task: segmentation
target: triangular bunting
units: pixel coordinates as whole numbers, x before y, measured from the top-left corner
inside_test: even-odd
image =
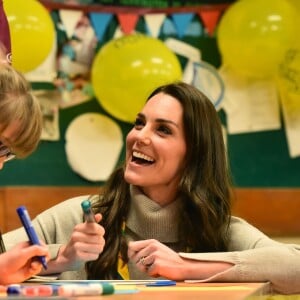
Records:
[[[190,36],[199,37],[204,35],[204,28],[201,22],[192,22],[188,28],[187,29],[185,34],[186,36]]]
[[[194,16],[194,13],[173,13],[172,16],[173,22],[176,28],[177,32],[179,38],[182,38],[184,36],[185,32],[191,21]]]
[[[163,34],[168,36],[169,35],[175,36],[176,34],[176,30],[173,22],[168,18],[167,17],[162,25],[162,26],[161,30]]]
[[[61,21],[63,24],[68,38],[70,39],[74,33],[75,29],[83,14],[83,12],[79,10],[73,10],[65,9],[67,10],[62,9],[58,11],[60,12],[59,13]]]
[[[211,36],[213,35],[217,24],[220,16],[221,15],[221,11],[219,10],[202,10],[204,11],[199,11],[198,14],[201,19],[208,34]]]
[[[113,37],[114,39],[119,38],[124,36],[124,32],[121,30],[120,26],[117,26],[114,32]],[[132,34],[134,33],[133,31]]]
[[[161,27],[163,23],[166,16],[166,14],[162,13],[160,14],[146,14],[144,17],[145,21],[149,31],[149,34],[153,37],[157,38],[159,36],[161,29]]]
[[[93,13],[94,12],[90,13],[90,17],[91,23],[96,34],[98,41],[102,41],[103,39],[104,34],[113,16],[113,14],[111,13],[97,13],[99,12]]]
[[[121,28],[124,34],[131,34],[134,30],[137,23],[139,17],[137,14],[121,13],[116,15],[119,22]]]

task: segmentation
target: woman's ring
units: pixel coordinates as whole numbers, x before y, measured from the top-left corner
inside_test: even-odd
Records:
[[[146,269],[147,270],[153,265],[153,261],[152,263],[146,263],[146,261],[145,261],[147,257],[148,256],[142,256],[138,261],[139,264],[140,262],[142,266],[143,265]]]
[[[140,263],[144,266],[148,266],[147,265],[145,262],[146,256],[142,256],[138,261]]]

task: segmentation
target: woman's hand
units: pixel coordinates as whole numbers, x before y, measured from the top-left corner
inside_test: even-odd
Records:
[[[138,269],[144,272],[148,273],[149,276],[156,277],[163,277],[174,280],[180,281],[185,279],[185,273],[184,269],[186,266],[186,260],[182,258],[175,252],[168,247],[158,241],[153,239],[148,239],[150,240],[146,240],[131,242],[129,242],[128,249],[128,255],[129,259],[133,261],[136,265]]]
[[[145,240],[129,242],[128,249],[128,256],[136,265],[138,269],[153,277],[162,277],[178,281],[193,279],[202,280],[231,268],[234,264],[220,261],[205,261],[183,258],[177,253],[168,247],[158,241],[153,239]]]
[[[68,243],[60,248],[58,255],[56,259],[49,262],[49,269],[46,273],[59,273],[65,271],[78,270],[85,262],[95,260],[97,259],[100,253],[102,253],[105,244],[104,235],[105,231],[103,227],[99,223],[102,218],[101,214],[96,214],[95,216],[96,222],[86,222],[78,224],[74,227],[71,237]]]
[[[6,284],[16,283],[21,282],[40,272],[42,269],[42,265],[37,258],[37,256],[46,256],[47,261],[49,257],[49,253],[47,247],[44,245],[41,246],[37,245],[30,245],[29,242],[21,242],[6,252],[0,255],[0,283],[5,285]]]

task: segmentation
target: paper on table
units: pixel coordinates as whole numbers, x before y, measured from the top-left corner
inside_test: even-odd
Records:
[[[146,285],[150,283],[164,283],[167,285],[169,283],[173,285],[174,281],[170,280],[161,280],[157,279],[143,280],[59,280],[58,277],[40,276],[33,276],[28,280],[26,281],[33,282],[41,282],[53,284],[63,284],[74,283],[78,284],[97,283],[111,283],[117,285]]]
[[[58,277],[56,276],[48,276],[46,275],[42,276],[36,275],[34,276],[33,276],[27,280],[25,281],[28,282],[48,282],[53,281],[58,279]]]

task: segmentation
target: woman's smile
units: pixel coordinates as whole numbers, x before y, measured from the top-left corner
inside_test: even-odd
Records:
[[[141,152],[137,151],[133,151],[132,158],[131,162],[132,162],[139,165],[150,165],[154,163],[155,162],[154,158],[151,157]]]

